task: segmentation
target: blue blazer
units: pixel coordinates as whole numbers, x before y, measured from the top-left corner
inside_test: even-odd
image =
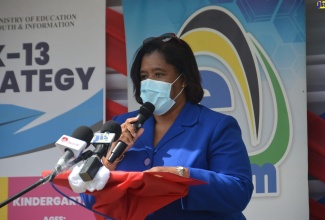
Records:
[[[187,167],[191,178],[199,179],[208,183],[208,184],[196,186],[190,186],[189,191],[187,196],[170,204],[151,214],[145,219],[182,219],[187,220],[196,219],[245,219],[242,212],[250,201],[253,189],[251,168],[249,159],[245,145],[242,139],[240,128],[235,118],[209,109],[204,106],[187,102],[177,118],[173,124],[157,145],[155,148],[153,145],[154,129],[154,117],[152,116],[143,124],[144,132],[138,139],[130,150],[125,153],[125,158],[117,165],[117,170],[132,171],[143,171],[155,166],[180,166]],[[137,115],[139,111],[134,111],[113,118],[113,120],[121,124],[127,119]]]

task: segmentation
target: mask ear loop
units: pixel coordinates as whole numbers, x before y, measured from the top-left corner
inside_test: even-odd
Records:
[[[172,100],[175,101],[183,91],[185,87],[186,86],[182,86],[182,90],[178,93],[178,95]]]
[[[175,101],[183,91],[186,86],[184,83],[182,86],[182,90],[178,93],[178,95],[172,100]],[[175,82],[179,79],[182,74],[178,75],[180,76],[171,84],[175,84],[173,83]]]
[[[174,81],[175,82],[170,83],[173,85],[182,75],[182,72]]]

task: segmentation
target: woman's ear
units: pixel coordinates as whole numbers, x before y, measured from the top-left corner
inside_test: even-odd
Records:
[[[182,84],[182,88],[185,88],[186,87],[186,83],[184,75],[182,74],[181,78],[183,83]]]

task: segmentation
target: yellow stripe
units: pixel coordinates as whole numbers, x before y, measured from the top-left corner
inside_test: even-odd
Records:
[[[8,199],[8,178],[6,177],[0,177],[0,200],[1,202],[7,199]],[[5,207],[0,208],[0,219],[5,220],[9,219],[8,218],[8,205],[4,206]]]
[[[199,31],[194,31],[181,37],[188,43],[192,49],[194,53],[198,53],[198,52],[202,53],[207,52],[214,54],[222,58],[227,65],[232,69],[240,85],[240,89],[244,97],[247,107],[251,125],[251,129],[253,130],[253,134],[255,134],[255,119],[253,115],[252,101],[246,76],[238,56],[231,44],[224,37],[212,32],[201,30],[197,30]]]

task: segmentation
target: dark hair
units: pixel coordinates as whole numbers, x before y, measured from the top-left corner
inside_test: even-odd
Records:
[[[158,37],[150,39],[149,42],[145,42],[137,51],[135,55],[130,74],[133,84],[133,90],[134,96],[136,100],[139,104],[143,104],[140,94],[141,78],[140,73],[141,63],[144,56],[152,53],[156,51],[160,53],[164,58],[167,63],[175,67],[178,72],[182,74],[186,86],[184,90],[186,95],[186,99],[194,103],[198,103],[202,100],[203,96],[203,89],[201,83],[201,78],[199,70],[193,52],[188,44],[184,40],[180,39],[175,36],[165,41]]]

